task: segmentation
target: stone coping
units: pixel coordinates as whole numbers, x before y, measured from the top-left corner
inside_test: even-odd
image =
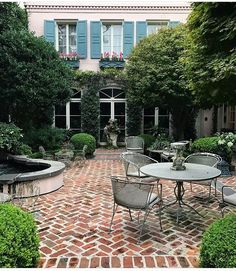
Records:
[[[55,176],[60,174],[65,168],[65,164],[61,162],[49,160],[37,159],[33,159],[26,157],[28,156],[20,155],[8,155],[8,160],[12,160],[17,163],[28,165],[38,165],[47,167],[45,169],[31,172],[12,174],[4,174],[0,176],[0,183],[3,184],[10,184],[16,182],[22,182],[30,180],[41,179],[43,178]]]

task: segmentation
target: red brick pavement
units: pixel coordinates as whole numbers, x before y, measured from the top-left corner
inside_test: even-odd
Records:
[[[130,221],[128,211],[120,206],[114,220],[113,229],[111,235],[108,231],[113,204],[110,180],[111,175],[124,175],[123,165],[119,159],[119,150],[98,150],[95,159],[87,160],[83,167],[75,166],[66,170],[64,181],[65,185],[57,191],[40,197],[36,207],[38,211],[35,215],[41,240],[40,248],[41,256],[39,267],[59,267],[63,268],[70,267],[92,268],[99,267],[115,267],[119,268],[126,267],[198,267],[199,247],[202,235],[207,226],[220,216],[217,201],[213,199],[209,206],[205,200],[195,199],[194,195],[201,193],[207,198],[207,191],[199,186],[194,186],[194,193],[191,193],[186,184],[185,200],[204,215],[204,219],[192,212],[184,212],[180,223],[176,225],[175,210],[163,210],[163,231],[160,231],[158,218],[153,212],[149,215],[140,244],[136,244],[139,234],[138,221]],[[173,189],[175,184],[170,181],[161,181],[163,186],[164,203],[174,198]],[[232,183],[236,178],[227,178],[226,183]]]

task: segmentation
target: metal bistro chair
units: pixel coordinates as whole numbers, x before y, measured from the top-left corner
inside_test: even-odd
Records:
[[[187,163],[193,163],[205,165],[213,167],[217,167],[217,165],[222,159],[220,156],[212,153],[200,152],[202,153],[194,153],[187,156],[184,162]],[[215,193],[215,197],[217,192],[216,190],[216,186],[217,178],[213,179],[199,182],[193,182],[195,181],[190,182],[190,187],[192,192],[192,183],[209,187],[209,191],[208,202],[210,201],[211,194],[211,190],[212,182],[214,185]]]
[[[132,219],[131,210],[145,211],[143,220],[140,231],[138,242],[139,244],[143,229],[144,225],[149,214],[151,210],[155,205],[159,205],[159,217],[160,227],[162,231],[161,217],[162,201],[162,185],[157,183],[157,193],[153,192],[155,184],[136,182],[129,182],[124,178],[112,176],[111,178],[113,195],[114,202],[113,207],[113,211],[110,226],[110,233],[112,230],[112,225],[115,214],[119,205],[123,207],[128,208],[131,221],[134,219]],[[139,220],[140,211],[138,214],[138,224]]]
[[[128,136],[128,138],[127,136],[125,140],[126,146],[126,151],[136,152],[137,153],[142,153],[143,155],[144,151],[144,142],[143,138],[142,138],[138,136]]]
[[[235,187],[230,186],[226,185],[222,186],[222,200],[219,204],[219,206],[221,211],[222,219],[224,216],[225,207],[226,209],[228,206],[232,206],[236,207],[236,194]]]
[[[152,177],[150,177],[142,173],[140,170],[141,167],[152,163],[158,163],[158,161],[145,155],[139,153],[129,152],[125,152],[121,154],[121,158],[123,162],[125,170],[125,174],[127,178],[132,177],[132,178],[136,177],[137,178],[141,181],[142,180],[146,182],[160,181],[159,180],[159,179]]]

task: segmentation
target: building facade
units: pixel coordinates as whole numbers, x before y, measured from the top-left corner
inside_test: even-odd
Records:
[[[51,4],[45,4],[34,2],[26,2],[25,7],[29,16],[29,30],[34,31],[37,36],[43,36],[54,45],[62,58],[70,59],[70,63],[74,68],[78,68],[83,71],[98,71],[107,67],[124,68],[126,62],[129,54],[134,46],[144,37],[152,33],[156,32],[163,27],[174,27],[180,23],[185,23],[191,10],[190,4],[186,2],[178,3],[165,3],[161,1],[158,5],[156,1],[148,1],[148,3],[142,3],[138,0],[125,5],[125,1],[103,1],[98,4],[89,4],[85,2],[78,4],[55,3]],[[125,135],[126,111],[126,105],[125,92],[118,86],[112,85],[99,91],[100,103],[100,141],[102,142],[103,129],[109,118],[117,118],[122,131],[123,139]],[[55,126],[80,131],[81,121],[81,117],[80,102],[82,93],[79,90],[64,107],[59,107],[55,109]],[[142,125],[144,133],[156,124],[165,128],[170,128],[170,117],[167,111],[160,108],[147,108],[143,110],[143,121]],[[212,120],[212,110],[208,111],[202,111],[199,115],[196,126],[197,130],[199,136],[210,134],[213,123]],[[222,123],[218,122],[219,130],[222,126]],[[222,118],[223,124],[226,119]],[[220,110],[217,114],[221,114]]]

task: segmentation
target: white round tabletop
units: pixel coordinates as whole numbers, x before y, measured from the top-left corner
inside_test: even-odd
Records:
[[[199,164],[189,163],[185,163],[186,169],[184,170],[175,170],[171,169],[172,163],[152,163],[154,164],[149,164],[144,166],[140,168],[140,171],[145,174],[150,176],[155,177],[162,179],[165,179],[177,181],[200,181],[212,179],[217,177],[221,175],[221,171],[217,168]]]

